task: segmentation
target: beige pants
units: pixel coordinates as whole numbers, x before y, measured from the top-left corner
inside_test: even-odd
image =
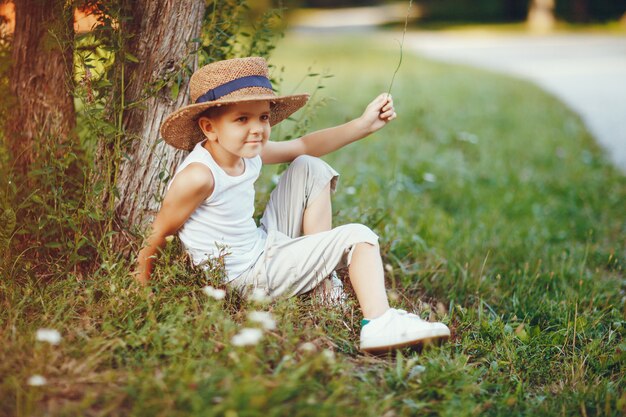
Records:
[[[302,236],[302,224],[304,211],[308,206],[330,182],[332,191],[334,192],[339,174],[325,162],[320,159],[309,156],[300,156],[294,160],[281,177],[277,186],[272,193],[261,222],[261,226],[268,234],[264,250],[257,261],[246,271],[228,283],[233,287],[246,292],[258,287],[274,298],[282,295],[291,296],[305,293],[317,287],[333,270],[350,265],[353,247],[358,243],[365,242],[376,245],[379,237],[367,227],[360,224],[349,224],[337,227],[325,232]]]

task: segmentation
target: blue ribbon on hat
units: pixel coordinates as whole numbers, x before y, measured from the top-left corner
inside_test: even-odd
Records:
[[[214,101],[237,90],[249,87],[263,87],[271,90],[272,86],[270,80],[263,76],[246,76],[226,83],[209,90],[198,98],[195,102],[195,104],[212,101]]]

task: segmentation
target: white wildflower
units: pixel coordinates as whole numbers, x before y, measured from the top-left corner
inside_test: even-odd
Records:
[[[28,385],[33,386],[42,386],[46,384],[47,382],[46,378],[40,375],[33,375],[27,380]]]
[[[387,293],[388,298],[393,301],[398,301],[400,298],[400,296],[398,292],[394,290],[388,290]]]
[[[473,144],[477,144],[479,141],[479,137],[474,134],[467,132],[458,132],[457,136],[457,140],[467,142]]]
[[[420,365],[415,365],[410,371],[408,377],[410,379],[417,376],[422,373],[426,371],[426,369],[424,366]]]
[[[334,351],[328,349],[324,349],[322,352],[322,356],[326,359],[326,361],[330,363],[334,363],[335,361],[335,355]]]
[[[36,340],[38,341],[47,342],[53,345],[58,345],[61,340],[61,335],[57,330],[51,329],[42,328],[37,330],[36,335]]]
[[[255,288],[252,292],[249,298],[252,301],[260,303],[266,303],[270,301],[270,298],[269,298],[264,290],[260,288]]]
[[[317,349],[316,345],[310,342],[303,342],[298,348],[298,350],[300,350],[304,352],[315,352]]]
[[[353,195],[357,192],[356,191],[355,187],[351,186],[350,186],[346,188],[345,193],[349,195]]]
[[[428,182],[432,182],[431,183],[436,181],[436,177],[434,174],[427,172],[423,174],[423,177],[424,181]]]
[[[385,264],[385,267],[384,267],[386,271],[390,273],[393,272],[393,266],[390,264],[389,263]]]
[[[168,243],[170,243],[174,240],[174,236],[173,235],[169,235],[165,237],[165,241]]]
[[[225,298],[226,293],[224,290],[220,289],[216,289],[211,286],[205,286],[203,289],[204,293],[208,296],[213,298],[217,300],[221,300]]]
[[[263,335],[262,330],[255,328],[244,328],[237,334],[231,339],[231,343],[236,346],[247,346],[256,345],[261,339]]]
[[[279,181],[280,177],[281,176],[276,174],[272,176],[272,183],[275,185],[277,185]]]
[[[257,311],[253,311],[248,314],[249,319],[254,322],[260,323],[266,330],[274,330],[276,327],[276,323],[271,313],[267,312]]]

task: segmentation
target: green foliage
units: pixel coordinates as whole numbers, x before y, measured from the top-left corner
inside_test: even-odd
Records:
[[[263,14],[258,21],[250,21],[251,10],[245,0],[216,0],[208,3],[205,18],[207,23],[203,27],[198,54],[199,64],[202,65],[221,60],[238,57],[255,56],[268,57],[273,49],[277,36],[282,36],[282,9],[270,9]]]
[[[20,281],[24,279],[24,274],[49,278],[64,276],[69,271],[87,263],[95,255],[94,235],[99,219],[97,214],[87,209],[85,203],[86,198],[82,190],[87,188],[84,166],[85,162],[75,145],[60,138],[54,140],[38,138],[34,143],[35,151],[38,157],[30,166],[25,177],[10,171],[3,178],[1,186],[4,192],[0,202],[0,211],[3,219],[0,234],[0,246],[3,250],[4,257],[12,262],[0,263],[0,270],[6,279]]]
[[[431,22],[505,22],[524,21],[527,16],[531,0],[422,0],[420,5],[424,15],[422,21]],[[557,19],[569,22],[605,22],[611,20],[619,20],[626,11],[626,0],[559,0],[554,2],[554,12]]]
[[[600,0],[588,1],[566,0],[560,0],[555,3],[555,12],[559,18],[572,22],[606,21],[611,20],[619,20],[626,12],[626,0]]]
[[[458,21],[486,22],[505,21],[521,21],[525,20],[527,14],[530,0],[509,0],[505,1],[497,0],[425,0],[420,2],[420,6],[424,14],[424,20],[429,21],[441,21],[445,22]]]

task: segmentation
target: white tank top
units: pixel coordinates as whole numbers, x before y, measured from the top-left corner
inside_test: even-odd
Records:
[[[260,156],[249,159],[243,158],[245,167],[242,175],[230,176],[216,163],[209,152],[202,146],[204,142],[197,144],[177,169],[173,178],[191,163],[202,163],[210,169],[214,178],[214,189],[211,195],[198,206],[178,232],[179,237],[196,265],[203,263],[209,258],[225,254],[225,266],[229,281],[236,278],[255,262],[263,250],[267,234],[257,226],[253,218],[255,196],[254,183],[259,176],[262,164]]]

